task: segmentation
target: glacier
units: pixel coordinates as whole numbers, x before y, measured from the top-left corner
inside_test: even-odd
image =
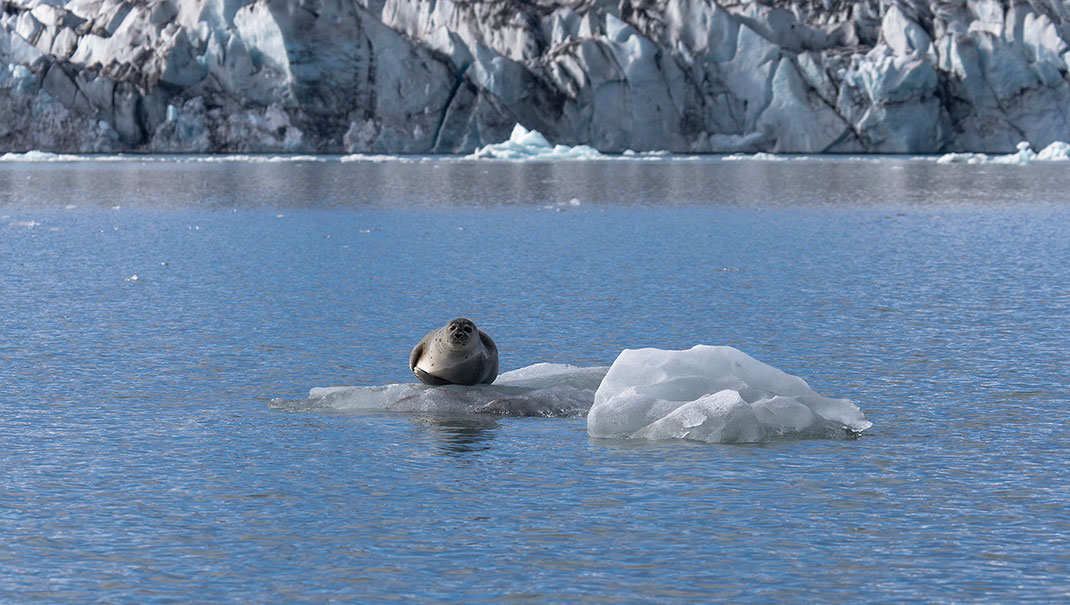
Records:
[[[813,391],[805,381],[761,362],[733,347],[698,345],[689,350],[627,349],[620,354],[599,386],[587,418],[588,435],[598,438],[699,441],[713,443],[758,443],[782,440],[814,438],[849,438],[873,426],[850,400],[824,397]]]
[[[104,153],[355,154],[456,154],[509,155],[508,142],[516,124],[545,135],[546,143],[603,154],[661,151],[677,153],[778,153],[1013,154],[1022,140],[1037,150],[1070,139],[1070,43],[1070,4],[1053,0],[822,0],[530,0],[416,2],[406,0],[4,0],[0,24],[0,152]]]

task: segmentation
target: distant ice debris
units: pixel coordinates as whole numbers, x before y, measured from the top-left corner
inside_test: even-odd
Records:
[[[28,221],[15,221],[9,222],[9,226],[18,227],[22,227],[33,228],[41,225],[42,224],[36,221],[30,220]]]
[[[1065,161],[1070,160],[1070,144],[1062,141],[1055,141],[1046,147],[1038,153],[1035,159],[1039,161]]]
[[[492,385],[430,387],[416,383],[358,387],[328,387],[311,389],[307,399],[295,401],[273,400],[272,407],[289,411],[332,411],[337,412],[380,411],[436,413],[470,413],[506,416],[584,417],[593,402],[595,392],[607,371],[606,367],[579,367],[562,364],[541,363],[501,374]]]
[[[273,163],[308,162],[327,162],[326,158],[320,156],[308,155],[258,155],[237,154],[233,155],[200,155],[184,158],[184,161],[192,163]]]
[[[145,161],[149,159],[141,156],[118,154],[103,155],[93,154],[61,154],[36,150],[32,150],[22,153],[10,152],[0,155],[0,162],[39,163],[70,162],[82,162],[86,161],[107,162],[140,161]]]
[[[402,163],[402,164],[419,162],[423,158],[404,157],[406,156],[383,154],[350,154],[339,157],[340,163],[355,163],[359,162],[372,163]]]
[[[569,146],[565,145],[551,145],[539,131],[529,130],[520,124],[516,124],[509,139],[501,143],[487,145],[466,157],[470,159],[492,159],[532,161],[565,160],[604,159],[605,156],[593,148],[586,145]]]
[[[759,160],[760,161],[783,161],[790,158],[767,152],[756,152],[758,153],[749,154],[739,153],[727,155],[723,159],[727,161]]]
[[[753,443],[787,439],[851,437],[872,426],[857,406],[848,400],[827,398],[816,393],[803,380],[763,363],[732,347],[699,345],[689,350],[675,351],[648,349],[624,350],[615,361],[597,390],[587,421],[588,434],[597,438],[624,438],[658,440],[679,439],[718,443]]]
[[[1047,162],[1065,161],[1070,160],[1070,144],[1062,141],[1056,141],[1050,144],[1039,152],[1034,151],[1028,142],[1023,141],[1017,144],[1017,152],[1013,154],[989,156],[983,153],[949,153],[939,157],[936,163],[943,164],[992,164],[1025,165],[1034,161]]]
[[[74,155],[60,154],[34,150],[22,153],[10,152],[0,155],[0,162],[52,162],[77,160],[79,156]]]

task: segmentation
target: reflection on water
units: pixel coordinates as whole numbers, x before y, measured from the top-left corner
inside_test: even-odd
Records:
[[[0,164],[0,205],[62,208],[71,203],[79,207],[166,208],[197,207],[215,209],[269,207],[275,209],[369,207],[492,207],[554,204],[576,199],[585,206],[591,204],[668,206],[706,204],[767,207],[809,205],[866,206],[877,204],[916,205],[1017,204],[1025,200],[1036,202],[1064,202],[1068,196],[1057,184],[1065,168],[1057,164],[1032,166],[1027,171],[1018,166],[950,166],[905,158],[871,161],[724,162],[712,156],[701,161],[652,163],[490,163],[449,161],[406,163],[287,162],[283,163],[192,163],[152,161],[21,164]]]
[[[488,450],[492,447],[491,442],[496,438],[500,423],[495,419],[482,416],[464,415],[417,415],[412,417],[412,423],[426,429],[435,439],[441,451],[450,454],[466,454]]]

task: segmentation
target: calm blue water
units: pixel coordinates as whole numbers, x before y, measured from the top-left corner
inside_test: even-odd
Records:
[[[516,164],[431,161],[402,164],[107,162],[0,165],[0,601],[322,601],[328,599],[603,601],[737,600],[752,601],[1063,601],[1070,598],[1070,358],[1070,174],[1061,166],[964,166],[887,158],[879,162],[845,161]],[[311,387],[408,382],[407,352],[427,331],[463,314],[496,338],[503,371],[542,361],[607,366],[624,347],[686,348],[698,343],[731,345],[805,380],[821,394],[854,399],[875,425],[858,440],[786,442],[757,447],[589,440],[584,420],[285,412],[271,407],[272,398],[301,399]]]

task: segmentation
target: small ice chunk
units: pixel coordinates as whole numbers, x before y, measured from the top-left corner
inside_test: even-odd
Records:
[[[61,155],[37,150],[31,150],[24,153],[11,152],[0,155],[0,162],[42,162],[59,161]]]
[[[606,158],[595,149],[586,145],[569,146],[565,145],[551,145],[542,134],[534,130],[529,130],[520,124],[516,124],[509,139],[501,143],[486,145],[467,157],[467,159],[493,159],[521,161],[571,160],[598,159]]]
[[[812,390],[805,381],[761,362],[732,347],[699,345],[689,350],[673,351],[654,349],[625,350],[617,358],[599,387],[588,416],[588,434],[596,438],[683,439],[717,443],[765,442],[784,439],[851,437],[871,426],[857,406],[848,400],[823,397]]]
[[[1017,144],[1017,152],[1013,154],[991,156],[981,153],[950,153],[940,156],[936,162],[940,164],[960,163],[971,164],[985,164],[1026,165],[1036,161],[1049,162],[1070,160],[1070,144],[1062,141],[1055,141],[1036,153],[1028,142],[1023,141]]]
[[[41,223],[31,220],[27,221],[13,221],[9,223],[9,226],[18,227],[22,227],[33,228],[41,225]]]
[[[788,158],[767,152],[757,152],[753,154],[737,153],[724,156],[723,159],[727,161],[742,161],[746,160],[769,161],[782,161]]]
[[[936,160],[938,164],[981,164],[989,162],[989,158],[986,154],[980,153],[948,153],[941,156]]]
[[[1036,159],[1040,161],[1066,161],[1070,160],[1070,144],[1062,141],[1055,141],[1046,147],[1037,154]]]
[[[1016,153],[1012,154],[993,157],[991,160],[992,163],[1003,164],[1016,164],[1021,165],[1028,164],[1037,157],[1036,152],[1032,150],[1031,146],[1027,141],[1018,142]]]
[[[129,277],[124,279],[124,281],[129,282],[133,282],[140,281],[138,275],[134,274]]]

